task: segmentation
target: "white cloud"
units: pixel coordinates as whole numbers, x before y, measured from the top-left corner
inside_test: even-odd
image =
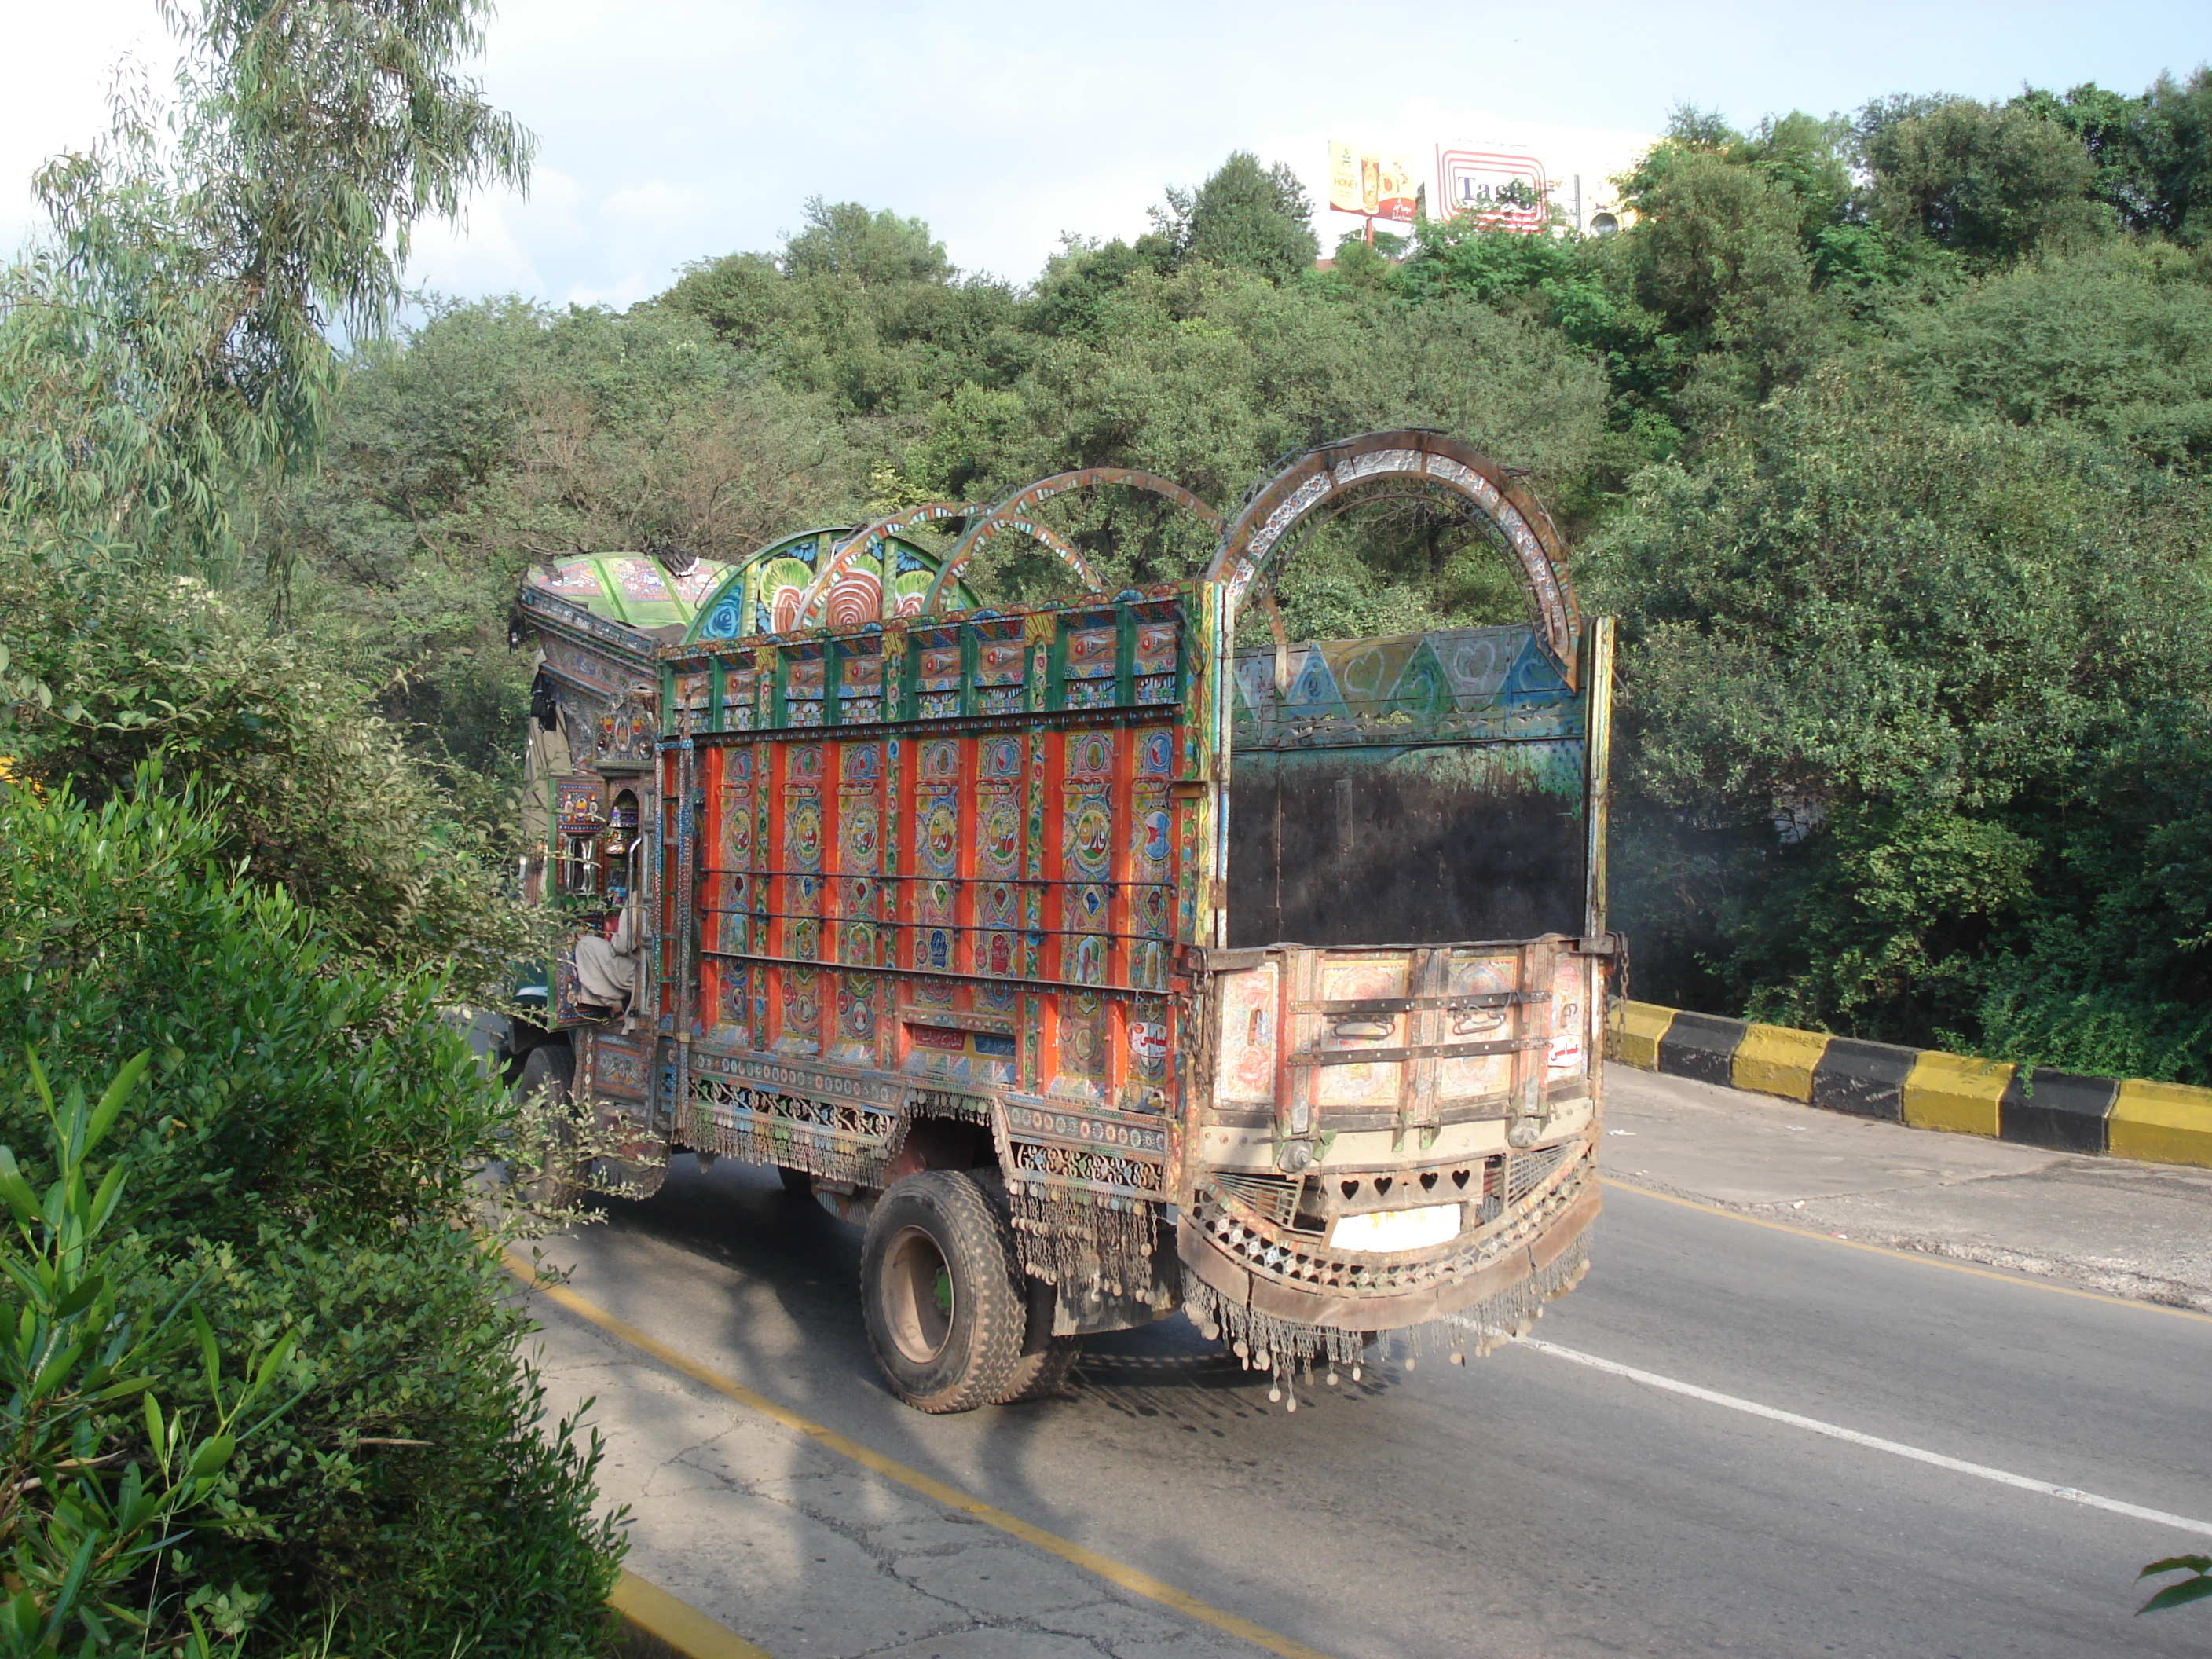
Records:
[[[27,5],[13,9],[6,21],[8,64],[0,104],[0,248],[12,249],[43,222],[31,191],[31,177],[49,158],[66,149],[88,148],[108,125],[107,100],[117,66],[126,53],[134,54],[161,84],[175,54],[150,0],[75,0],[69,6]]]
[[[408,269],[409,286],[450,296],[515,292],[529,295],[543,292],[544,278],[514,222],[520,198],[504,192],[472,202],[464,221],[459,225],[436,220],[417,226],[413,236]]]

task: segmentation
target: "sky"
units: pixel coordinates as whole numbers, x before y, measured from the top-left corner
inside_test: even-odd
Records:
[[[803,224],[807,198],[856,201],[927,220],[961,268],[1027,282],[1069,233],[1103,238],[1138,234],[1166,184],[1196,185],[1236,149],[1290,162],[1323,195],[1328,139],[1409,152],[1431,170],[1438,144],[1515,145],[1547,157],[1555,177],[1621,167],[1681,102],[1719,111],[1740,126],[1789,109],[1846,112],[1887,93],[1943,91],[1987,98],[2091,82],[2130,93],[2212,58],[2212,10],[2197,3],[1790,4],[1374,0],[1090,3],[793,3],[789,0],[504,0],[477,69],[488,94],[538,136],[528,195],[481,195],[461,226],[427,225],[417,233],[412,279],[455,297],[513,292],[550,302],[624,306],[662,290],[689,261],[743,250],[772,251]],[[161,82],[176,55],[150,0],[6,0],[10,50],[0,71],[0,246],[13,248],[38,224],[27,181],[44,158],[97,137],[118,64],[130,56]],[[1358,222],[1322,213],[1324,243]]]

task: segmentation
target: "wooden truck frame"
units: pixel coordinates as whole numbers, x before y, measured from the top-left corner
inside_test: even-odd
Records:
[[[525,1085],[574,1089],[645,1152],[755,1161],[866,1227],[862,1295],[870,1340],[894,1391],[930,1412],[1021,1400],[1057,1385],[1081,1336],[1161,1318],[1179,1307],[1258,1370],[1355,1364],[1376,1340],[1421,1327],[1483,1352],[1579,1279],[1596,1209],[1602,1010],[1616,945],[1603,912],[1611,623],[1578,615],[1553,526],[1507,470],[1433,431],[1374,433],[1309,452],[1259,485],[1229,520],[1166,480],[1105,468],[1057,476],[991,505],[945,504],[788,538],[731,567],[604,555],[532,574],[519,615],[540,649],[532,801],[545,839],[525,882],[604,937],[635,906],[635,989],[626,1008],[592,1004],[570,951],[550,969],[545,1016],[511,1039]],[[1305,531],[1355,504],[1412,496],[1465,517],[1511,562],[1528,599],[1528,624],[1313,644],[1290,641],[1271,596],[1273,573]],[[1103,484],[1154,490],[1203,518],[1218,542],[1201,576],[1112,594],[1033,509],[1060,491]],[[961,580],[980,545],[998,533],[1024,535],[1066,560],[1088,592],[1021,610],[979,608]],[[1256,646],[1239,643],[1248,605],[1267,620]],[[907,535],[925,523],[957,527],[951,545]]]

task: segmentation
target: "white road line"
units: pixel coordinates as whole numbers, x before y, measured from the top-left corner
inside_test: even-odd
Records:
[[[1517,1346],[1658,1389],[1854,1444],[2006,1486],[2206,1536],[2212,1536],[2212,1522],[2154,1510],[1912,1447],[1652,1373],[1536,1339],[1517,1338]]]

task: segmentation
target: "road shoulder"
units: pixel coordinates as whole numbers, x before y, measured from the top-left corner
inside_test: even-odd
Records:
[[[1849,1237],[2051,1278],[2136,1299],[2212,1312],[2212,1172],[2105,1157],[2088,1158],[1846,1115],[1684,1078],[1608,1065],[1602,1166],[1614,1179]]]
[[[590,1419],[607,1443],[598,1483],[605,1508],[629,1507],[628,1570],[784,1659],[1252,1659],[1257,1650],[1117,1591],[1095,1577],[957,1511],[938,1507],[658,1363],[540,1294],[525,1292],[541,1328],[532,1342],[552,1412],[570,1415],[591,1401]]]

